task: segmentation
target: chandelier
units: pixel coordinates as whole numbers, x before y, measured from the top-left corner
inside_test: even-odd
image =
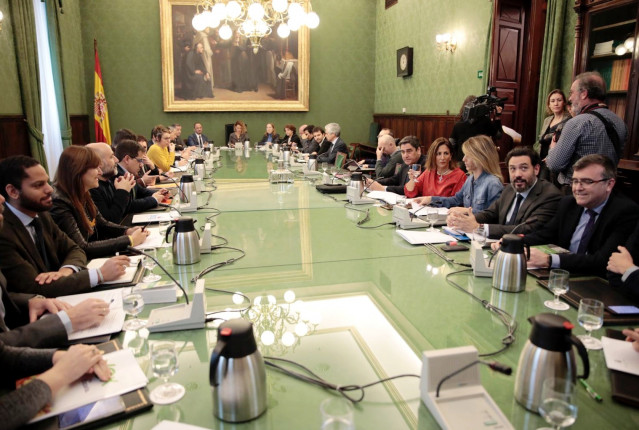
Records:
[[[231,25],[235,26],[241,35],[249,39],[254,53],[257,53],[261,45],[261,39],[271,33],[274,27],[281,38],[287,38],[291,31],[296,31],[303,25],[314,30],[319,24],[319,16],[313,11],[309,0],[200,0],[196,6],[197,12],[192,21],[193,28],[198,31],[202,31],[208,27],[214,29],[219,27],[218,33],[221,39],[228,40],[233,36]],[[308,4],[309,13],[304,9],[304,4]]]

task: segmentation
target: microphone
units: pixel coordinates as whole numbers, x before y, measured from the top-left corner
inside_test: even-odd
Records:
[[[527,219],[523,222],[517,225],[511,230],[509,234],[513,234],[516,229],[524,225],[527,225],[535,222],[539,219],[538,218],[537,216],[533,216]]]
[[[138,249],[131,246],[127,246],[127,251],[137,255],[143,255],[148,258],[152,259],[162,270],[182,291],[184,295],[187,304],[189,304],[188,296],[186,292],[180,283],[161,265],[157,259],[150,255]]]
[[[439,382],[436,389],[436,397],[439,397],[440,389],[445,381],[477,364],[481,364],[486,365],[493,370],[506,375],[512,375],[512,368],[504,364],[495,361],[491,362],[488,362],[480,360],[476,360],[449,374],[443,377]]]

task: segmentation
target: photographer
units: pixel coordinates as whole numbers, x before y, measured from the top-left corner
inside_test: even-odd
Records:
[[[489,87],[487,94],[479,97],[470,95],[464,100],[458,116],[459,120],[455,124],[449,139],[454,147],[454,159],[460,162],[463,156],[461,149],[461,144],[471,137],[479,135],[485,135],[498,140],[502,134],[502,127],[500,118],[505,98],[501,99],[493,95],[497,90],[493,87]]]

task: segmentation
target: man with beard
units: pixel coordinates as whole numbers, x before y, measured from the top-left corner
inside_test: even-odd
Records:
[[[529,147],[520,146],[513,149],[506,155],[506,162],[509,172],[511,186],[505,188],[498,199],[493,202],[488,208],[474,215],[466,208],[451,208],[447,221],[448,225],[465,232],[471,233],[483,223],[489,238],[496,239],[511,232],[518,225],[516,233],[526,233],[534,231],[547,223],[555,213],[561,195],[553,184],[538,178],[540,167],[540,159],[538,154]],[[534,216],[535,220],[529,223],[525,223]]]
[[[314,140],[317,145],[316,151],[310,153],[318,155],[323,153],[327,151],[330,146],[330,142],[326,139],[324,130],[320,127],[313,127],[313,136]]]
[[[610,159],[598,154],[591,154],[580,159],[573,165],[572,188],[573,195],[563,197],[560,201],[556,213],[546,225],[524,237],[524,242],[530,245],[554,244],[569,250],[569,253],[548,255],[539,249],[531,248],[528,265],[534,267],[561,268],[569,271],[573,274],[590,274],[598,276],[605,276],[608,259],[619,245],[623,245],[636,226],[639,219],[639,206],[624,196],[613,192],[616,179],[616,167]]]
[[[313,125],[309,125],[305,127],[304,132],[300,135],[302,143],[301,148],[301,152],[306,154],[310,154],[318,151],[320,147],[320,142],[317,142],[313,135],[313,131],[316,127]],[[323,138],[323,134],[321,137]]]
[[[397,194],[404,195],[404,186],[410,180],[409,175],[410,166],[413,164],[420,164],[423,170],[426,160],[426,156],[421,154],[421,149],[419,139],[415,136],[406,136],[401,140],[399,144],[402,157],[403,163],[393,176],[376,180],[367,179],[367,189],[374,191],[385,191],[392,192]]]
[[[136,184],[136,177],[128,172],[116,178],[118,172],[116,167],[119,160],[115,156],[110,146],[104,143],[91,143],[86,146],[94,151],[102,160],[100,167],[102,173],[99,176],[99,187],[90,190],[91,196],[94,203],[104,218],[114,223],[119,224],[126,215],[131,197],[131,191]]]
[[[130,259],[125,256],[113,257],[98,269],[86,269],[86,256],[82,249],[57,227],[48,212],[53,204],[52,197],[53,189],[48,182],[49,178],[45,170],[35,159],[25,156],[13,156],[0,161],[0,193],[5,198],[4,227],[0,233],[0,266],[6,278],[10,291],[15,292],[38,294],[49,297],[87,292],[99,283],[116,279],[123,275]]]

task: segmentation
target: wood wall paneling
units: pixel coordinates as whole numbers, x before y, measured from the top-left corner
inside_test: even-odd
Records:
[[[436,138],[441,137],[449,138],[456,120],[455,115],[420,115],[390,114],[378,113],[373,116],[375,122],[379,123],[382,128],[389,128],[393,130],[396,138],[401,138],[405,136],[412,135],[417,136],[421,143],[423,153],[425,153],[430,145]]]
[[[72,145],[85,145],[90,143],[90,130],[89,115],[70,115],[70,123],[72,131]]]
[[[13,155],[31,155],[29,143],[27,126],[23,115],[2,115],[0,118],[0,160]]]

